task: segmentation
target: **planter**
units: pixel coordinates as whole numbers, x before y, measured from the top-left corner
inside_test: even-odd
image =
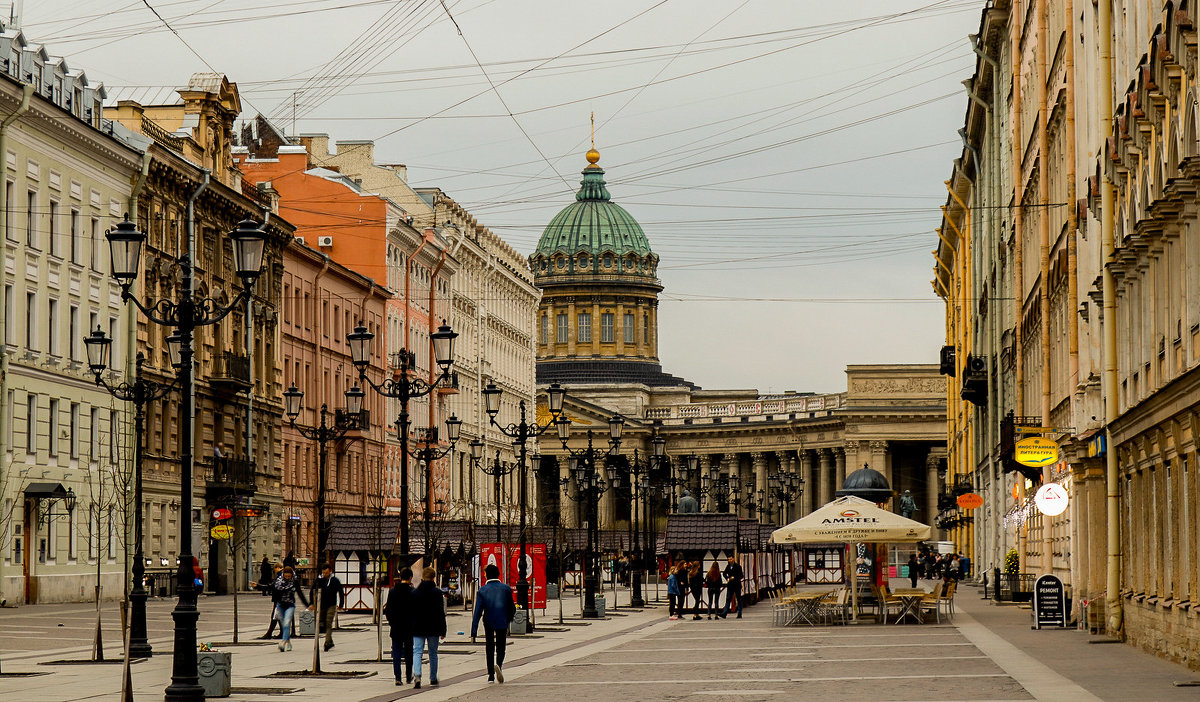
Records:
[[[316,621],[315,612],[305,609],[297,612],[294,616],[295,627],[297,636],[313,636],[316,632]]]
[[[197,662],[198,682],[204,688],[204,697],[228,697],[231,693],[231,668],[232,654],[228,652],[210,651],[202,651],[197,654]]]
[[[527,633],[528,611],[521,609],[517,609],[514,614],[514,617],[510,624],[509,630],[511,635],[523,635]]]
[[[559,588],[557,583],[548,583],[546,587],[547,597],[549,599],[559,599]]]

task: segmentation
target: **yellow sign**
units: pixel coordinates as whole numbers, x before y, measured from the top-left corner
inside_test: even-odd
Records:
[[[1039,436],[1019,440],[1015,446],[1014,458],[1020,464],[1033,467],[1040,467],[1056,463],[1059,459],[1059,448],[1056,441]]]
[[[231,537],[234,530],[233,526],[225,524],[220,524],[211,528],[210,531],[212,538],[217,539],[227,539]]]

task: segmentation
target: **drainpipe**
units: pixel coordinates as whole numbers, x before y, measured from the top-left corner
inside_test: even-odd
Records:
[[[186,228],[189,265],[195,270],[196,259],[195,204],[201,194],[209,185],[212,171],[202,168],[202,180],[198,187],[189,198],[186,209]],[[182,417],[187,423],[181,439],[191,448],[189,452],[194,463],[195,453],[195,415],[196,409],[195,394],[196,382],[191,382],[189,389],[189,405],[192,410],[191,416]],[[181,490],[189,491],[185,500],[181,494],[181,503],[185,506],[193,505],[194,483],[190,485],[181,485]],[[204,543],[203,539],[191,549],[193,557],[199,561],[199,547]],[[192,516],[189,510],[179,516],[181,520],[191,520]],[[195,291],[195,276],[189,276],[192,295]],[[196,340],[193,337],[193,359]],[[191,470],[194,482],[195,472]]]
[[[1045,206],[1038,208],[1040,289],[1039,310],[1041,373],[1041,408],[1042,426],[1050,426],[1051,400],[1051,374],[1049,282],[1050,220]],[[1046,85],[1047,79],[1047,41],[1045,35],[1047,23],[1047,0],[1038,0],[1036,14],[1037,95],[1039,120],[1038,127],[1038,148],[1042,165],[1038,170],[1038,190],[1039,204],[1049,203],[1048,168],[1044,165],[1048,156],[1048,93]],[[1053,574],[1051,526],[1052,519],[1043,517],[1041,529],[1041,566],[1043,574]],[[1043,484],[1049,482],[1052,466],[1044,466],[1042,473]]]
[[[1114,191],[1107,151],[1108,140],[1113,136],[1111,115],[1113,103],[1112,72],[1112,18],[1110,2],[1099,2],[1098,33],[1100,40],[1098,134],[1103,139],[1100,154],[1102,162],[1101,193],[1101,233],[1103,316],[1103,353],[1104,363],[1102,387],[1106,433],[1106,500],[1107,546],[1106,608],[1109,635],[1123,639],[1123,612],[1120,591],[1122,561],[1119,514],[1119,477],[1116,450],[1113,440],[1112,426],[1118,417],[1116,342],[1116,291],[1112,268],[1114,249]]]
[[[1068,173],[1067,280],[1068,291],[1067,298],[1073,306],[1078,305],[1077,249],[1078,223],[1075,126],[1074,42],[1067,40],[1064,44],[1065,84],[1065,148]],[[1073,394],[1079,383],[1079,316],[1074,308],[1069,314],[1068,329],[1068,369],[1069,389]],[[1092,590],[1087,577],[1080,573],[1080,548],[1071,548],[1069,568],[1073,588],[1077,593],[1081,590],[1089,596]],[[1072,509],[1070,543],[1074,545],[1083,543],[1082,537],[1087,520],[1079,500],[1074,500],[1071,505]],[[1073,0],[1065,0],[1063,14],[1067,18],[1073,18]],[[1081,596],[1076,596],[1075,601],[1077,610],[1082,613]],[[1074,33],[1068,24],[1068,34]]]
[[[1014,48],[1010,53],[1010,66],[1012,103],[1011,110],[1011,182],[1013,189],[1012,197],[1015,204],[1013,215],[1013,295],[1014,367],[1014,397],[1015,415],[1025,416],[1024,389],[1024,357],[1023,352],[1024,338],[1022,324],[1025,295],[1023,270],[1024,262],[1023,231],[1024,209],[1021,205],[1023,151],[1023,132],[1021,116],[1021,53]],[[1025,556],[1026,526],[1022,524],[1016,528],[1016,548],[1019,558],[1019,571],[1024,572],[1027,566]],[[1010,47],[1019,47],[1021,26],[1019,22],[1010,22]],[[1014,477],[1017,487],[1017,503],[1025,499],[1024,481],[1019,474]]]
[[[246,301],[244,324],[244,337],[245,349],[248,361],[248,382],[250,387],[247,391],[247,407],[245,429],[245,439],[247,458],[253,463],[255,452],[253,446],[254,435],[253,426],[255,380],[253,360],[254,361],[253,295],[249,295]],[[254,561],[253,544],[251,536],[248,532],[246,538],[246,583],[253,582],[253,565]],[[261,209],[263,219],[262,227],[265,232],[272,213],[267,206]],[[248,523],[246,527],[249,532],[250,527]],[[237,584],[235,579],[234,588]]]
[[[12,409],[7,401],[9,383],[8,378],[9,357],[7,345],[7,301],[0,300],[0,475],[6,476],[11,468],[7,459],[8,450],[6,429],[9,423]],[[9,126],[28,110],[34,89],[31,84],[24,84],[21,101],[17,108],[0,122],[0,157],[6,171],[8,133]],[[7,207],[0,207],[0,232],[7,231],[9,214]],[[5,177],[0,177],[0,203],[7,202],[7,178],[5,173]],[[0,294],[5,290],[6,280],[5,266],[0,265]],[[0,594],[2,594],[3,572],[0,558]],[[14,538],[11,533],[8,538]]]
[[[444,266],[447,256],[447,251],[443,248],[439,253],[439,260],[431,272],[428,296],[428,308],[430,316],[430,329],[437,323],[437,317],[435,313],[435,305],[436,279],[439,272]],[[427,513],[432,514],[433,500],[433,466],[431,461],[426,467],[426,483],[425,497]],[[436,407],[438,403],[437,391],[430,393],[427,414],[428,427],[437,427],[436,416]],[[435,363],[431,363],[428,372],[428,382],[433,385],[438,376],[438,371]],[[431,353],[432,358],[432,341],[430,341]],[[425,525],[425,529],[429,529],[429,525]]]

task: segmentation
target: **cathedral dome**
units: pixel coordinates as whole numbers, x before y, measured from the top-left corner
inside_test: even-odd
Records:
[[[589,164],[582,172],[583,178],[575,201],[559,212],[547,225],[530,260],[535,277],[542,283],[559,282],[575,282],[597,276],[641,279],[656,285],[658,256],[652,252],[644,231],[634,217],[622,207],[611,201],[604,178],[605,171],[597,165],[599,154],[594,149],[587,154]]]

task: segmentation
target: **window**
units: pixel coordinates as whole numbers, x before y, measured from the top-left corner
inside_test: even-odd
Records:
[[[4,343],[8,345],[12,345],[13,335],[13,330],[16,326],[13,316],[13,286],[7,283],[4,288],[4,298],[3,302],[6,322]]]
[[[58,452],[59,422],[58,412],[59,408],[59,401],[56,397],[49,400],[49,439],[48,450],[51,457],[57,456]]]
[[[77,532],[77,513],[75,509],[70,509],[67,514],[68,518],[68,561],[75,561],[77,558],[76,536]]]
[[[36,347],[36,323],[37,319],[36,315],[37,301],[35,292],[27,292],[26,325],[26,348],[32,350]]]
[[[33,248],[37,248],[38,241],[36,227],[37,192],[30,189],[27,193],[27,214],[26,223],[27,245]]]
[[[81,263],[80,259],[82,250],[81,231],[81,218],[79,209],[72,208],[70,215],[70,258],[72,263]]]
[[[623,316],[623,327],[624,343],[635,343],[635,326],[634,315],[631,313],[625,313]]]
[[[95,461],[99,455],[100,413],[99,408],[93,407],[90,412],[89,441],[89,459]]]
[[[13,230],[12,221],[15,208],[14,196],[15,183],[10,180],[6,183],[5,200],[4,205],[6,214],[5,227],[5,235],[7,240],[14,241],[16,240]]]
[[[100,519],[99,506],[94,504],[90,506],[89,514],[88,535],[88,557],[89,561],[94,561],[98,558],[99,550]]]
[[[72,304],[69,311],[69,337],[68,341],[69,355],[70,360],[75,361],[79,360],[79,346],[82,342],[82,339],[79,328],[79,306]]]
[[[117,539],[116,522],[113,508],[109,507],[107,511],[107,558],[111,561],[115,559],[116,555]]]
[[[69,457],[74,460],[79,458],[80,404],[72,402],[70,407],[69,428]]]
[[[569,327],[568,315],[564,313],[558,313],[556,322],[557,326],[556,342],[560,344],[567,344]]]
[[[13,537],[12,557],[14,562],[19,564],[24,562],[24,554],[23,550],[24,538],[24,524],[15,522],[13,530]]]
[[[607,312],[601,314],[601,342],[606,343],[610,343],[614,341],[614,314]]]
[[[100,220],[96,217],[92,217],[90,221],[90,266],[93,270],[100,271],[100,243],[101,239],[100,234]]]
[[[57,256],[61,256],[61,238],[59,230],[59,202],[55,200],[49,200],[49,229],[50,237],[49,248],[52,255]]]
[[[643,343],[649,343],[649,314],[648,312],[643,315]]]
[[[540,340],[541,344],[549,344],[549,315],[541,315],[540,334]]]
[[[36,453],[37,448],[36,443],[36,428],[37,402],[37,396],[31,393],[27,395],[27,411],[25,432],[27,453],[31,455]]]
[[[587,312],[582,312],[577,315],[578,334],[577,332],[577,341],[581,343],[587,343],[591,342],[591,314]]]
[[[39,563],[45,563],[49,562],[53,563],[56,557],[56,541],[57,539],[56,518],[51,518],[47,520],[45,528],[45,536],[40,540],[39,547]]]
[[[48,302],[48,313],[47,317],[48,333],[48,345],[47,349],[50,354],[55,356],[59,355],[59,335],[57,314],[58,300],[51,298]]]

